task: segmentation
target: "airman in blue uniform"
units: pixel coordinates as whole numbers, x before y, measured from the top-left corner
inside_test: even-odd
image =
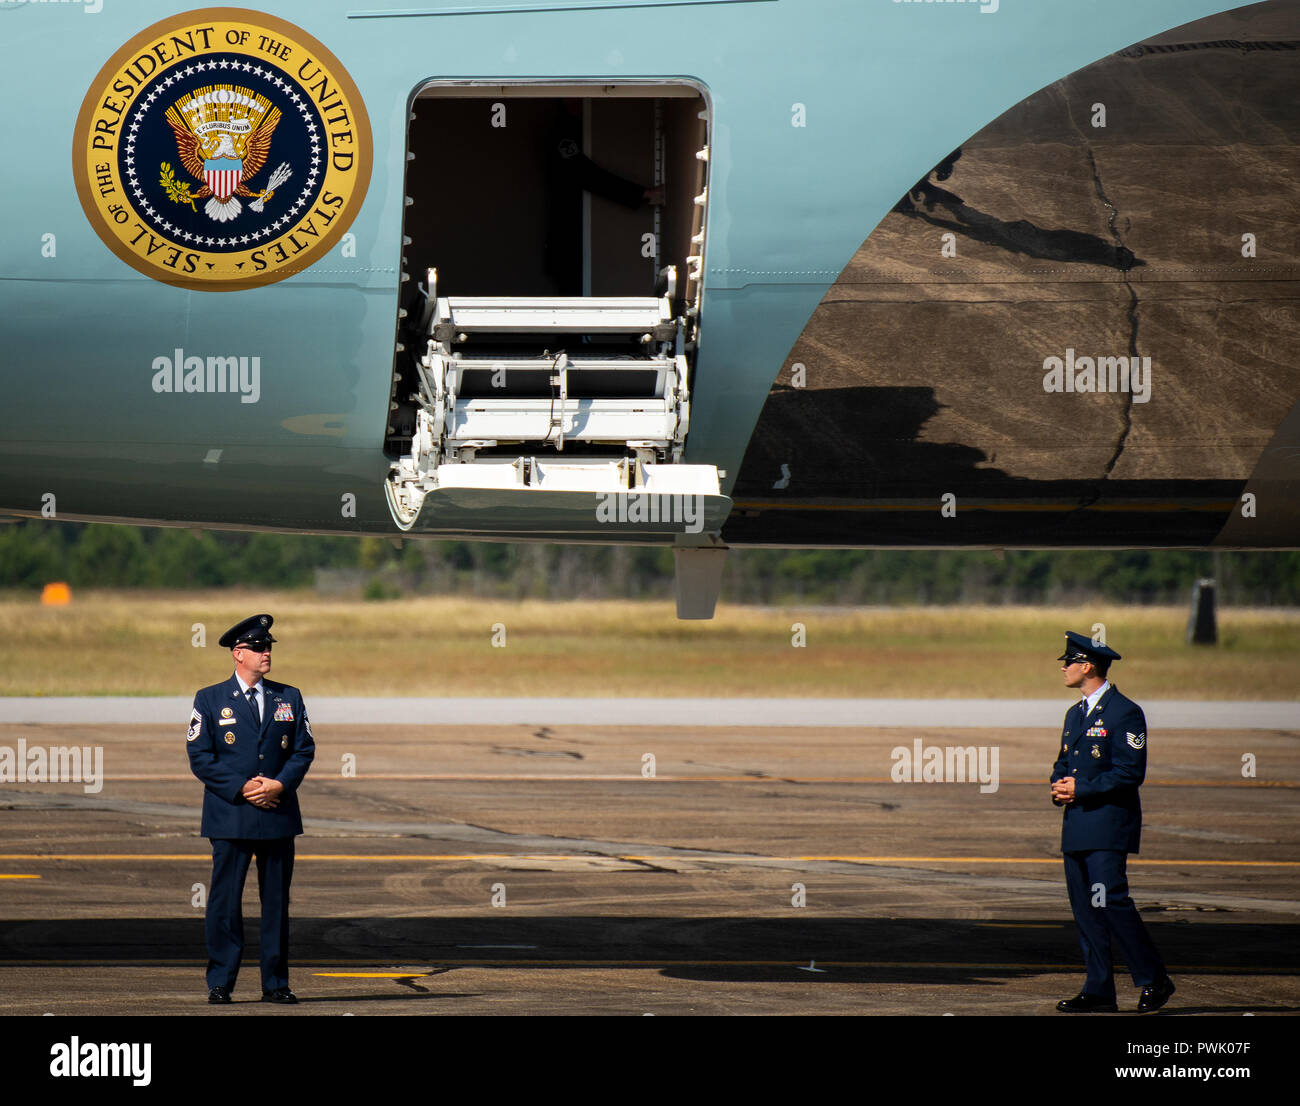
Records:
[[[220,646],[231,649],[235,670],[230,679],[197,692],[187,734],[187,749],[193,773],[205,784],[201,833],[212,842],[213,870],[206,911],[209,1003],[230,1003],[244,946],[241,900],[250,861],[256,857],[261,908],[260,957],[263,1001],[289,1004],[298,1002],[288,985],[289,894],[294,858],[294,837],[304,832],[296,793],[314,757],[314,741],[299,690],[264,678],[271,665],[271,615],[261,614],[245,619],[220,637]]]
[[[1176,990],[1127,890],[1126,854],[1139,852],[1141,821],[1139,790],[1146,774],[1147,728],[1143,710],[1105,679],[1111,662],[1122,658],[1111,648],[1080,633],[1066,632],[1066,649],[1061,658],[1066,686],[1077,689],[1084,698],[1065,715],[1059,753],[1051,777],[1053,803],[1064,808],[1061,846],[1071,907],[1078,926],[1087,975],[1081,993],[1056,1005],[1061,1012],[1115,1012],[1117,1008],[1111,948],[1117,944],[1136,986],[1142,988],[1137,1011],[1146,1012],[1161,1008]]]

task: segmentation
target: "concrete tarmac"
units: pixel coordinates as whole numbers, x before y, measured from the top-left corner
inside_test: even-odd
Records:
[[[264,1005],[258,999],[255,875],[246,891],[247,952],[233,1007],[206,1005],[201,892],[209,877],[209,846],[198,834],[201,785],[188,773],[180,724],[0,723],[0,748],[79,746],[102,750],[102,778],[88,783],[0,782],[0,1012],[11,1014],[199,1014],[210,1016],[345,1014],[1054,1014],[1055,1001],[1078,991],[1083,969],[1058,857],[1060,812],[1050,804],[1046,782],[1056,750],[1054,727],[544,724],[412,725],[316,721],[317,759],[300,795],[306,819],[293,886],[292,984],[303,1002],[295,1009]],[[1164,1016],[1300,1011],[1300,727],[1286,728],[1163,728],[1152,733],[1142,853],[1130,861],[1131,890],[1179,988]],[[984,778],[913,783],[901,763],[920,748],[973,747]],[[1121,1011],[1134,1009],[1137,993],[1119,969]]]
[[[477,698],[435,697],[337,698],[312,696],[309,705],[313,723],[402,725],[425,721],[442,725],[600,725],[653,724],[676,727],[759,726],[763,727],[888,726],[987,727],[991,725],[1052,728],[1072,703],[1071,697],[1009,700],[978,699],[638,698]],[[11,697],[0,699],[0,723],[54,724],[83,723],[169,723],[188,717],[193,698],[171,697]],[[1143,702],[1144,713],[1152,727],[1194,729],[1300,729],[1300,701],[1145,701]]]

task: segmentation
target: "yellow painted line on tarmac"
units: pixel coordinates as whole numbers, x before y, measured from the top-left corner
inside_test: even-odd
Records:
[[[1237,504],[1231,501],[1220,502],[1206,502],[1196,505],[1181,503],[1119,503],[1082,505],[1078,502],[1061,504],[980,502],[962,507],[968,511],[1071,512],[1085,510],[1092,512],[1104,511],[1119,512],[1225,512],[1233,509]],[[733,508],[750,510],[821,511],[891,511],[933,513],[936,508],[931,504],[864,503],[854,504],[832,504],[780,501],[734,501]]]
[[[313,972],[314,976],[329,978],[383,978],[402,979],[419,978],[433,974],[433,970],[419,970],[407,972]]]
[[[43,877],[37,874],[0,874],[0,879],[40,879]]]
[[[521,958],[508,959],[440,958],[437,962],[438,967],[453,966],[480,967],[555,966],[605,968],[676,967],[803,967],[796,959],[764,960],[718,959],[637,959]],[[907,961],[896,962],[854,961],[833,961],[817,959],[819,965],[849,968],[949,968],[967,971],[992,969],[1078,972],[1078,963],[1043,964]],[[0,968],[31,967],[187,967],[207,963],[198,959],[115,960],[110,962],[75,959],[25,959],[0,961]],[[343,978],[422,978],[435,974],[436,968],[427,971],[400,973],[334,972],[310,972],[312,976]],[[1208,965],[1185,966],[1167,965],[1170,972],[1209,974],[1220,972],[1273,972],[1268,969],[1244,968],[1223,969]],[[355,961],[330,961],[337,964],[355,963]]]
[[[447,958],[437,961],[441,965],[509,967],[518,966],[624,967],[778,967],[801,968],[807,967],[792,959],[774,960],[708,959],[689,960],[671,959],[604,959],[558,958],[472,959]],[[1026,969],[1078,971],[1078,964],[1019,964],[997,963],[908,961],[901,962],[833,961],[817,959],[816,963],[835,967],[858,968],[947,968],[968,970],[975,969]],[[420,978],[434,973],[335,973],[311,972],[313,976],[345,978],[362,977],[389,978]]]
[[[294,861],[411,863],[420,862],[532,861],[600,862],[605,861],[713,863],[734,862],[747,865],[756,863],[833,862],[888,864],[949,863],[964,864],[1061,864],[1060,856],[1033,858],[1013,857],[819,855],[797,856],[760,856],[725,854],[676,855],[591,853],[580,854],[297,854]],[[0,854],[0,860],[94,862],[112,861],[207,862],[211,859],[205,854]],[[1188,867],[1300,867],[1300,861],[1173,859],[1132,858],[1129,865]]]
[[[889,777],[799,777],[779,774],[713,775],[662,775],[643,777],[638,773],[583,774],[575,773],[362,773],[347,779],[358,782],[376,781],[451,782],[630,782],[644,783],[665,782],[815,783],[892,783]],[[182,775],[105,775],[106,782],[191,782],[195,777]],[[1041,779],[1002,782],[1044,784]],[[1147,781],[1147,787],[1155,781]]]
[[[349,778],[357,782],[379,781],[444,782],[569,782],[703,783],[796,784],[891,784],[899,782],[887,777],[793,776],[779,773],[734,775],[658,775],[654,777],[642,777],[639,773],[619,774],[587,774],[541,773],[519,774],[493,773],[365,773]],[[1300,788],[1300,780],[1190,779],[1147,779],[1143,785],[1148,788],[1161,787]],[[103,780],[113,782],[191,782],[195,777],[188,775],[106,775]],[[998,786],[1049,786],[1042,778],[1001,779]],[[896,730],[909,727],[884,727]],[[963,781],[972,785],[978,780]]]
[[[1300,781],[1290,780],[1213,780],[1192,779],[1188,780],[1147,780],[1144,786],[1153,785],[1159,787],[1230,787],[1253,788],[1263,787],[1286,788],[1300,787]]]
[[[625,968],[720,967],[753,967],[803,969],[807,966],[792,959],[769,960],[715,959],[684,960],[680,959],[641,959],[520,958],[510,959],[439,959],[440,966],[509,968],[516,967]],[[817,957],[816,965],[831,968],[862,969],[901,969],[905,970],[942,969],[962,972],[1007,971],[1023,971],[1043,973],[1078,973],[1080,967],[1077,962],[1057,963],[980,962],[975,960],[960,962],[928,961],[857,961],[823,960]],[[1171,975],[1238,975],[1289,976],[1292,972],[1271,967],[1168,964],[1167,969]]]
[[[89,862],[102,861],[144,860],[157,861],[210,861],[210,855],[204,854],[1,854],[0,860],[43,861],[47,860]]]
[[[1057,929],[1065,927],[1068,923],[987,923],[976,923],[979,928],[1017,929]]]
[[[765,960],[715,959],[710,960],[534,958],[499,959],[439,958],[437,967],[481,968],[567,967],[576,969],[591,968],[740,967],[783,967],[795,970],[805,967],[794,959]],[[834,961],[817,959],[817,964],[830,968],[899,969],[910,970],[947,969],[965,973],[998,970],[1078,974],[1079,963],[984,963],[973,960],[961,962],[921,961]],[[156,968],[191,968],[206,964],[206,960],[195,958],[123,959],[110,961],[82,959],[14,959],[0,960],[0,970],[38,967],[92,969],[133,967]],[[1170,975],[1291,977],[1291,970],[1268,966],[1195,964],[1167,964]],[[322,959],[297,968],[308,971],[314,966],[364,964],[374,961]],[[402,974],[401,978],[423,978],[431,973]],[[310,972],[313,976],[327,973]]]
[[[914,857],[832,856],[826,855],[783,858],[771,857],[761,859],[779,861],[797,860],[802,861],[838,861],[864,863],[978,863],[1001,864],[1061,864],[1061,856],[1040,858],[990,857]],[[1300,861],[1189,860],[1131,858],[1128,862],[1130,866],[1134,865],[1187,867],[1194,866],[1300,867]],[[633,856],[626,859],[640,859]]]

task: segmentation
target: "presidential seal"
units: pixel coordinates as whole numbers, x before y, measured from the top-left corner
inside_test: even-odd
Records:
[[[350,226],[366,195],[372,166],[372,143],[368,117],[358,91],[340,62],[319,42],[294,25],[260,12],[233,8],[212,8],[175,16],[146,29],[114,55],[91,84],[77,121],[73,153],[75,182],[84,212],[101,239],[120,259],[151,278],[187,289],[229,291],[276,282],[306,269],[324,256]]]

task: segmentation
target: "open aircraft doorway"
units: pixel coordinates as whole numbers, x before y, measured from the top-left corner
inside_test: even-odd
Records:
[[[717,533],[731,508],[714,465],[684,465],[695,357],[704,327],[702,281],[708,200],[710,107],[702,86],[690,80],[573,81],[429,81],[412,98],[409,118],[402,288],[386,450],[392,462],[385,489],[396,526],[407,532],[587,541],[672,541],[674,536]]]

